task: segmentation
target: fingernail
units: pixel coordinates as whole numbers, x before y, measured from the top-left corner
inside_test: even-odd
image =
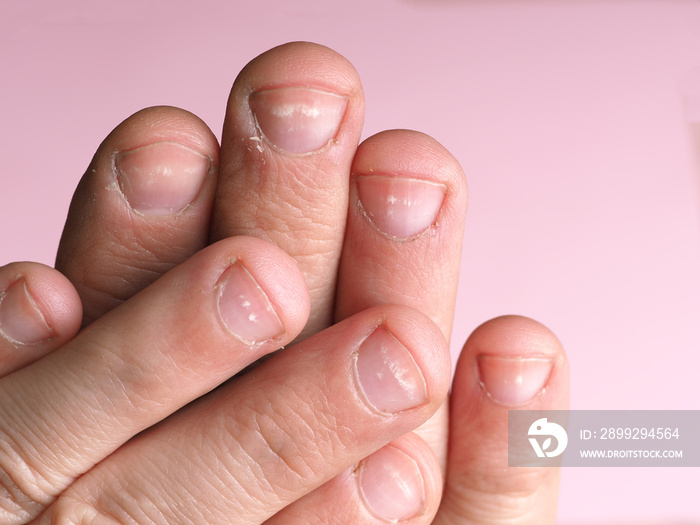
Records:
[[[434,225],[446,193],[447,185],[418,179],[391,176],[373,175],[371,176],[360,176],[356,178],[359,199],[362,211],[367,218],[379,231],[392,238],[407,239],[418,236]]]
[[[480,382],[486,393],[497,403],[508,406],[519,406],[527,403],[536,397],[544,388],[548,380],[553,367],[553,360],[548,358],[511,357],[490,355],[479,355],[477,360]]]
[[[337,134],[348,103],[347,97],[315,89],[296,87],[285,87],[257,92],[250,96],[249,103],[259,130],[270,143],[281,150],[295,154],[309,153],[319,150],[329,143]]]
[[[385,446],[361,462],[358,467],[358,480],[361,497],[367,508],[374,516],[385,521],[392,523],[410,519],[422,512],[425,504],[424,482],[418,465],[411,457],[393,446]]]
[[[28,345],[35,344],[50,338],[54,333],[28,290],[25,278],[21,278],[16,281],[6,290],[0,294],[0,332],[10,342]]]
[[[284,333],[284,328],[271,303],[265,293],[241,262],[237,261],[224,272],[219,282],[220,290],[218,306],[221,317],[228,329],[244,343],[252,345],[277,337]]]
[[[370,406],[380,412],[392,414],[420,406],[428,402],[427,388],[425,380],[411,353],[385,327],[380,326],[362,343],[357,353],[355,363],[357,380],[361,391]]]
[[[156,143],[119,153],[115,160],[119,187],[132,209],[143,215],[154,216],[163,216],[175,214],[181,211],[195,200],[211,167],[211,159],[190,148],[180,144],[166,141]]]

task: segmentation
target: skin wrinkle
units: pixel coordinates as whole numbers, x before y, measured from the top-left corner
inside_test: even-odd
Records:
[[[194,501],[211,501],[207,508],[208,516],[203,515],[200,510],[197,516],[192,518],[192,523],[207,523],[212,511],[217,510],[219,520],[223,523],[231,520],[230,511],[223,514],[218,505],[219,501],[235,501],[235,491],[231,487],[237,485],[237,480],[232,476],[223,459],[222,454],[208,453],[213,449],[208,444],[206,447],[202,445],[198,446],[188,445],[199,451],[199,457],[206,468],[202,470],[194,469],[195,479],[183,477],[178,480],[179,485],[183,488],[185,493],[189,494]],[[196,505],[189,505],[173,490],[174,494],[164,508],[168,509],[173,508],[189,510]],[[179,451],[187,450],[186,446],[180,445]],[[186,463],[188,458],[184,458],[181,464]],[[212,476],[211,473],[217,473],[217,476]],[[242,490],[238,485],[238,493]],[[178,455],[182,455],[181,451]]]
[[[187,229],[178,227],[177,220],[165,229],[152,226],[145,229],[143,225],[131,226],[126,230],[136,229],[138,231],[148,230],[146,235],[130,236],[123,237],[114,235],[111,240],[105,243],[105,250],[114,257],[119,257],[127,260],[131,258],[141,263],[144,268],[148,265],[154,265],[157,270],[161,271],[159,265],[171,267],[193,251],[193,246],[189,243],[184,243],[181,247],[179,240],[192,234]],[[121,256],[116,250],[124,252]]]
[[[48,513],[42,516],[42,521],[48,521],[53,524],[55,523],[64,524],[72,524],[76,523],[81,524],[117,525],[124,525],[113,516],[102,514],[92,505],[64,493],[58,499],[49,509]]]
[[[502,471],[503,477],[503,484],[496,481],[499,476],[495,475],[492,468],[488,475],[475,473],[465,478],[463,483],[470,487],[474,493],[482,494],[487,494],[496,493],[512,499],[525,498],[530,497],[537,493],[541,488],[541,479],[546,473],[548,469],[532,469],[522,468],[516,475],[512,472]],[[519,487],[517,491],[508,488],[513,486]],[[512,481],[517,478],[517,482]]]
[[[282,396],[279,392],[274,398],[264,398],[260,403],[261,408],[250,406],[243,410],[254,412],[252,417],[244,413],[243,421],[254,421],[254,424],[238,425],[231,430],[237,443],[237,448],[244,448],[243,443],[252,443],[253,449],[247,452],[254,468],[250,473],[255,479],[254,484],[259,488],[255,492],[257,498],[270,504],[269,490],[282,502],[286,502],[288,496],[282,487],[291,486],[308,485],[318,467],[314,464],[326,462],[326,458],[319,455],[316,444],[319,440],[324,443],[333,441],[330,437],[333,433],[332,427],[327,427],[328,422],[322,422],[322,428],[328,428],[321,437],[315,432],[317,412],[322,409],[315,406],[308,406],[308,399],[313,399],[314,395],[305,392],[303,396],[286,387]],[[294,400],[288,403],[292,406],[301,406],[302,409],[291,412],[287,409],[277,410],[278,406],[285,407],[281,402],[283,397],[285,401]],[[265,468],[260,469],[261,463],[251,458],[261,456],[267,458],[264,462]],[[235,413],[241,416],[241,408],[237,408]],[[300,427],[298,421],[304,421],[304,425]],[[245,433],[241,434],[241,429],[246,427]],[[261,445],[266,452],[261,454]],[[258,497],[257,492],[263,493]],[[244,466],[243,473],[247,470]]]
[[[106,267],[97,269],[92,274],[84,275],[82,282],[92,291],[105,294],[97,303],[104,306],[96,312],[86,312],[86,317],[93,318],[116,306],[133,295],[134,291],[144,288],[192,252],[193,248],[190,243],[178,242],[178,239],[190,237],[198,233],[192,229],[205,231],[209,224],[192,227],[185,221],[175,219],[168,222],[168,229],[158,221],[152,223],[127,214],[128,225],[122,228],[113,225],[106,229],[107,237],[102,237],[99,245],[91,247],[88,252],[101,251],[108,255]],[[128,279],[112,279],[114,275],[127,275]],[[122,232],[138,231],[139,235],[126,235]],[[110,290],[120,291],[115,293]]]
[[[0,472],[0,518],[3,523],[25,522],[29,518],[36,515],[36,513],[46,505],[54,499],[45,493],[42,498],[38,491],[34,490],[37,496],[31,497],[28,495],[28,491],[21,487],[35,487],[36,480],[31,476],[25,476],[26,469],[18,468],[15,464],[8,468],[3,468]]]
[[[98,309],[92,308],[84,313],[85,318],[92,320],[117,306],[132,296],[135,291],[146,287],[174,266],[175,262],[164,261],[151,249],[147,248],[147,242],[137,240],[130,243],[123,243],[117,237],[106,241],[104,250],[110,254],[109,266],[97,268],[91,273],[84,275],[82,280],[83,284],[89,290],[81,290],[81,295],[86,293],[90,294],[91,302],[101,305]],[[151,254],[150,260],[145,260],[144,253]],[[135,243],[139,246],[128,246]],[[164,245],[163,250],[167,251]]]
[[[395,298],[390,302],[401,304],[415,304],[422,301],[428,292],[434,295],[435,291],[427,287],[437,280],[432,278],[424,282],[416,277],[421,275],[420,263],[415,256],[408,259],[401,259],[397,257],[388,258],[397,262],[398,267],[385,267],[378,261],[373,260],[363,263],[368,266],[372,265],[371,276],[362,276],[366,283],[367,292],[371,297],[374,304],[386,303],[386,297]],[[407,287],[403,289],[397,289],[386,284],[387,280],[386,274],[400,274],[406,276],[406,280],[411,280],[414,286],[418,283],[423,288],[414,291]],[[426,255],[431,254],[430,250],[426,250]],[[432,256],[428,260],[435,260]]]
[[[322,385],[310,385],[313,389],[313,393],[307,392],[300,393],[297,397],[298,402],[303,410],[297,411],[297,421],[302,421],[305,426],[305,435],[297,436],[298,442],[303,444],[306,435],[306,441],[311,447],[304,447],[306,453],[301,455],[302,459],[306,457],[324,463],[330,458],[338,457],[338,450],[344,450],[347,442],[343,437],[342,430],[348,428],[339,423],[333,414],[342,413],[331,408],[334,404],[325,394],[333,389],[324,389]],[[318,443],[330,445],[331,453],[322,453],[317,448]],[[313,472],[319,470],[317,466],[306,460],[307,467]],[[313,405],[309,405],[309,400],[315,401]]]
[[[281,503],[273,480],[278,476],[274,475],[267,475],[260,462],[262,458],[259,454],[261,441],[265,449],[269,451],[269,445],[266,441],[260,429],[260,419],[256,417],[247,417],[244,421],[240,421],[236,432],[232,435],[235,446],[229,446],[227,450],[231,450],[231,456],[237,457],[236,461],[241,463],[241,468],[231,472],[234,478],[242,474],[245,478],[237,483],[242,489],[236,496],[240,499],[239,503],[242,507],[247,508],[249,513],[254,514],[256,509],[261,511],[271,506],[282,507]],[[277,456],[270,450],[272,457]]]
[[[239,230],[242,234],[259,236],[276,244],[284,244],[291,247],[292,255],[301,257],[311,255],[329,255],[336,258],[340,250],[340,244],[333,237],[332,232],[338,228],[334,225],[315,221],[313,217],[308,217],[302,210],[306,204],[300,203],[301,208],[286,201],[284,209],[275,203],[266,203],[263,209],[257,208],[250,213],[253,219],[249,225],[239,225]],[[276,239],[277,236],[282,236],[283,240]],[[292,230],[290,223],[295,223]],[[324,245],[329,247],[320,248]]]
[[[333,194],[328,195],[328,191],[324,187],[325,171],[310,160],[302,166],[294,165],[294,169],[280,167],[276,155],[269,155],[272,166],[269,172],[275,173],[275,177],[259,177],[256,183],[252,184],[246,192],[246,197],[256,194],[258,201],[254,203],[257,207],[249,206],[246,215],[256,217],[256,224],[252,228],[258,230],[269,231],[271,225],[266,223],[270,220],[284,224],[294,223],[294,233],[286,228],[272,226],[272,231],[284,232],[289,231],[289,238],[299,239],[298,222],[302,220],[310,221],[311,226],[305,233],[305,239],[324,238],[338,245],[343,236],[335,237],[337,225],[335,218],[338,207],[326,204],[337,200]],[[249,178],[247,170],[241,169],[240,173],[236,172],[232,176],[237,179],[245,180]],[[269,194],[278,195],[273,201],[259,202],[259,196]],[[312,213],[311,217],[308,210],[314,210],[318,213]],[[278,202],[284,204],[284,208],[277,206]],[[253,202],[247,198],[242,202]],[[293,192],[288,188],[298,188]],[[331,189],[332,194],[338,190]],[[303,195],[310,195],[305,199]]]
[[[524,524],[533,521],[526,518],[531,513],[536,514],[537,497],[537,493],[522,495],[512,495],[492,490],[480,492],[474,491],[470,487],[463,490],[461,499],[457,501],[452,500],[452,506],[459,509],[458,516],[469,516],[478,523],[493,523],[493,516],[503,517],[507,509],[511,509],[512,519],[519,521],[524,520]],[[526,499],[531,501],[526,506],[522,503]],[[523,510],[527,507],[531,512],[526,514]]]
[[[184,514],[189,511],[190,506],[183,506],[180,501],[180,497],[168,498],[170,483],[165,486],[162,482],[163,478],[170,480],[171,476],[142,476],[139,478],[141,482],[138,489],[134,490],[133,485],[125,487],[120,483],[118,487],[118,494],[131,492],[133,494],[130,502],[135,503],[127,509],[128,515],[132,516],[138,513],[146,515],[150,522],[166,525],[170,523],[169,517],[171,509],[177,509]],[[152,464],[153,473],[159,470],[165,474],[164,469],[159,467],[155,458],[148,458],[148,462]],[[144,495],[147,495],[147,501],[150,501],[150,505],[143,502]],[[154,485],[154,478],[162,481]],[[112,495],[112,499],[118,498]],[[144,523],[142,520],[138,523]]]
[[[27,449],[25,445],[32,443],[27,434],[40,435],[40,431],[26,416],[27,410],[23,410],[22,403],[12,404],[17,409],[11,414],[4,414],[1,420],[18,432],[15,437],[3,432],[2,447],[0,451],[0,491],[5,493],[0,499],[0,509],[7,509],[7,518],[18,518],[24,515],[33,516],[55,498],[55,489],[46,474],[41,472],[33,466],[31,458],[42,457],[36,449]]]
[[[196,420],[193,426],[198,430],[199,442],[193,447],[200,452],[198,457],[211,458],[208,462],[203,460],[207,464],[212,465],[208,472],[219,472],[217,479],[220,483],[219,493],[229,505],[235,505],[236,509],[229,509],[241,522],[245,513],[244,507],[250,502],[238,501],[239,494],[245,494],[247,498],[253,498],[253,508],[264,508],[264,502],[249,491],[245,490],[240,480],[234,473],[245,472],[247,467],[245,462],[240,461],[238,453],[243,449],[237,442],[231,446],[232,430],[228,429],[236,422],[224,416],[222,412],[217,419],[222,423],[207,425]],[[188,433],[187,435],[181,435],[177,442],[176,448],[178,455],[182,455],[182,451],[187,450],[190,445],[185,446],[182,441],[189,444],[192,436]],[[198,479],[203,480],[209,485],[205,469],[205,474],[199,473]],[[253,461],[248,455],[244,457],[249,461]],[[193,472],[200,472],[195,468]],[[233,519],[229,514],[228,519]],[[222,450],[228,453],[222,454]]]
[[[278,491],[284,486],[295,486],[314,476],[313,471],[300,448],[306,449],[305,444],[307,440],[314,438],[313,433],[306,422],[302,414],[297,410],[291,411],[277,398],[268,400],[267,410],[256,411],[257,430],[267,449],[279,462],[284,473],[277,475],[268,474],[270,484]],[[285,388],[284,400],[291,406],[295,406],[294,400],[299,398],[292,389]],[[304,421],[311,436],[306,433],[293,422],[287,423],[291,419]],[[293,433],[301,431],[297,436]]]

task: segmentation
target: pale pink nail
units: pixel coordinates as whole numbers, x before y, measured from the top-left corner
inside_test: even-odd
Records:
[[[428,402],[426,382],[411,353],[385,327],[379,326],[360,346],[356,358],[356,376],[362,393],[370,405],[379,412],[396,413],[423,405]]]
[[[228,329],[242,341],[251,345],[277,337],[284,333],[284,328],[265,292],[239,260],[228,268],[223,274],[220,280],[219,310],[221,317]]]
[[[363,213],[378,230],[391,238],[406,239],[418,236],[426,231],[434,225],[445,197],[447,185],[420,179],[378,175],[365,175],[356,177],[358,194]]]
[[[500,356],[484,354],[477,357],[477,362],[481,385],[489,396],[497,403],[508,406],[518,406],[526,404],[536,397],[544,388],[550,376],[553,366],[553,360],[549,358],[538,358],[510,356]]]
[[[249,103],[259,129],[263,136],[273,145],[281,150],[296,154],[311,153],[324,147],[337,135],[348,104],[348,97],[315,89],[296,87],[286,87],[257,92],[250,96]]]
[[[53,336],[54,332],[37,306],[28,289],[25,278],[21,278],[16,281],[6,290],[0,294],[0,332],[9,342],[31,345],[48,339]]]
[[[419,468],[415,460],[400,450],[389,445],[382,448],[361,462],[358,467],[358,480],[362,499],[370,513],[382,520],[392,523],[410,519],[423,511],[425,500],[424,482]]]
[[[180,144],[166,141],[152,144],[119,153],[115,160],[119,186],[132,209],[144,215],[155,216],[171,215],[180,212],[195,200],[211,167],[211,159],[190,148]]]

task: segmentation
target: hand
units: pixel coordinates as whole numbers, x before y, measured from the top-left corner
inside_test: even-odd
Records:
[[[303,43],[276,48],[250,63],[239,76],[231,93],[220,154],[214,136],[197,117],[173,108],[151,108],[129,118],[104,141],[76,192],[56,263],[83,299],[85,329],[72,341],[82,312],[71,285],[48,268],[25,264],[6,266],[0,272],[6,293],[0,307],[0,326],[7,337],[0,352],[8,357],[6,371],[37,361],[0,381],[3,441],[0,472],[5,472],[7,523],[69,519],[170,523],[256,523],[269,518],[285,523],[369,523],[402,518],[412,523],[493,522],[544,523],[552,521],[556,500],[556,473],[546,469],[527,471],[504,468],[506,407],[563,408],[566,403],[566,362],[559,342],[545,327],[524,318],[501,318],[479,328],[468,341],[457,368],[451,403],[450,441],[448,446],[445,397],[450,373],[446,343],[451,328],[466,200],[464,179],[458,163],[436,141],[416,132],[394,131],[371,137],[357,148],[364,109],[359,79],[352,66],[332,51]],[[212,393],[204,395],[255,360],[293,340],[297,343]],[[259,323],[241,321],[241,310],[258,316]],[[437,411],[438,415],[415,433],[406,434]],[[444,498],[440,464],[448,461]],[[379,382],[377,366],[393,380]]]

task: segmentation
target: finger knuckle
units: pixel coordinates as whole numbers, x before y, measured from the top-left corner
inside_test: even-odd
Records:
[[[38,525],[120,525],[133,522],[119,520],[101,512],[91,504],[76,499],[70,496],[61,496],[57,500],[40,519]]]
[[[260,474],[257,479],[261,500],[271,493],[283,499],[291,487],[313,486],[316,479],[336,449],[341,447],[334,422],[328,412],[310,401],[314,396],[304,395],[304,399],[292,389],[278,388],[274,395],[260,396],[247,407],[247,416],[242,417],[239,410],[237,421],[230,431],[238,447],[243,451],[242,457],[250,458],[255,464],[249,466],[258,470]]]
[[[26,460],[22,448],[6,435],[1,435],[0,440],[0,523],[9,525],[17,523],[23,523],[37,515],[53,500],[51,484]]]

